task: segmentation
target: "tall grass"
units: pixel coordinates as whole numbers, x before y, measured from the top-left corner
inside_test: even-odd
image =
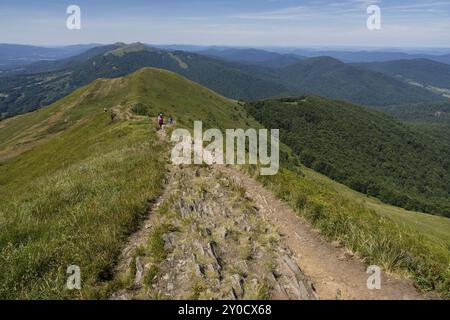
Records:
[[[111,124],[106,114],[100,114],[60,136],[56,142],[47,143],[24,154],[17,161],[11,160],[1,167],[0,206],[0,299],[45,299],[88,298],[93,295],[98,281],[109,278],[121,247],[128,234],[134,229],[145,212],[147,203],[158,196],[164,174],[164,147],[157,142],[153,131],[144,122],[128,121]],[[81,269],[82,291],[69,291],[65,285],[67,277],[66,270],[69,265],[78,265]]]
[[[285,201],[301,215],[311,222],[327,239],[339,241],[352,250],[364,257],[367,264],[376,264],[389,271],[411,275],[424,290],[433,290],[448,298],[450,297],[450,244],[445,241],[437,241],[414,229],[405,224],[400,224],[387,217],[367,208],[364,204],[349,199],[327,188],[322,187],[319,183],[310,177],[299,175],[283,168],[277,176],[259,176],[260,181],[280,198]]]
[[[0,298],[25,299],[29,298],[52,299],[99,297],[98,282],[109,278],[121,247],[145,212],[147,203],[159,195],[164,173],[165,157],[169,152],[163,144],[158,143],[150,119],[133,115],[131,120],[111,122],[107,111],[114,110],[125,113],[120,119],[127,118],[131,109],[152,118],[162,111],[166,116],[173,115],[177,124],[192,128],[194,120],[204,120],[205,125],[230,127],[244,123],[245,119],[236,115],[245,112],[235,103],[173,73],[155,69],[144,69],[124,78],[112,80],[98,80],[46,108],[1,122],[0,131]],[[65,288],[68,265],[77,265],[81,268],[82,290],[70,292]]]
[[[362,256],[368,265],[373,264],[377,265],[388,271],[412,277],[423,290],[436,292],[445,298],[450,298],[450,245],[447,237],[431,237],[427,234],[432,226],[428,226],[423,230],[419,230],[415,224],[399,223],[388,215],[375,211],[365,204],[364,200],[351,198],[336,192],[329,187],[330,181],[322,183],[323,176],[306,175],[295,173],[284,168],[276,176],[258,176],[255,168],[246,167],[246,172],[258,179],[279,198],[287,203],[300,215],[304,217],[329,240],[339,241],[348,248]],[[446,218],[430,216],[430,220],[437,218],[442,219]],[[391,211],[390,207],[386,206],[386,213]],[[382,211],[382,205],[378,205],[378,209]]]

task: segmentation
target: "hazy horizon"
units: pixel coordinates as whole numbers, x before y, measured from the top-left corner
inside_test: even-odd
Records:
[[[429,1],[419,0],[345,0],[341,1],[319,0],[208,0],[194,0],[188,1],[176,0],[156,1],[130,0],[125,4],[117,1],[89,1],[85,0],[65,1],[43,0],[38,3],[22,0],[3,0],[0,6],[0,42],[49,46],[70,45],[84,43],[142,42],[152,44],[184,44],[210,46],[280,47],[323,47],[426,48],[450,48],[450,1],[434,0]],[[74,4],[81,8],[82,30],[70,30],[66,29],[67,7]],[[381,30],[368,30],[366,24],[368,16],[366,8],[370,5],[378,5],[381,10]]]
[[[142,43],[147,46],[161,47],[188,47],[197,48],[200,50],[203,48],[215,48],[224,49],[228,48],[245,49],[257,49],[269,51],[272,50],[293,50],[316,51],[357,51],[380,52],[391,52],[414,53],[443,54],[450,53],[450,47],[435,46],[413,47],[387,47],[347,46],[343,45],[329,46],[310,46],[306,45],[298,46],[288,46],[264,45],[248,46],[228,44],[223,45],[211,44],[204,44],[174,43],[146,43],[141,41],[131,42],[117,41],[119,42],[107,42],[103,43],[97,42],[88,43],[56,44],[44,45],[29,43],[12,43],[0,42],[0,45],[6,45],[27,46],[47,48],[65,48],[73,46],[97,46],[110,45],[116,43],[123,43],[127,44],[138,43]]]

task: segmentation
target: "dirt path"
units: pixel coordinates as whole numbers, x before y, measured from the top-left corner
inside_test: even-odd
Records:
[[[109,297],[116,300],[143,299],[287,299],[314,300],[318,298],[311,282],[298,265],[292,252],[285,244],[278,233],[259,211],[253,202],[245,198],[245,190],[234,183],[233,179],[215,167],[181,166],[168,166],[164,189],[160,197],[148,210],[146,219],[139,230],[130,237],[119,258],[113,282],[116,288]],[[163,143],[168,139],[165,130],[159,130],[156,135]]]
[[[111,299],[269,299],[318,299],[311,282],[298,265],[290,249],[281,241],[278,233],[261,215],[254,203],[245,199],[243,189],[233,183],[232,179],[213,167],[184,166],[186,167],[170,167],[166,189],[159,199],[148,212],[148,217],[140,230],[131,237],[120,258],[115,278],[130,279],[126,287],[112,294]]]
[[[366,267],[361,259],[344,249],[323,240],[319,233],[311,228],[305,220],[301,218],[286,204],[279,200],[259,183],[237,170],[231,168],[219,167],[223,171],[235,179],[236,183],[243,186],[246,190],[247,196],[255,201],[261,213],[266,216],[271,223],[278,228],[286,244],[293,252],[301,268],[312,280],[318,296],[322,299],[420,299],[426,299],[425,295],[420,294],[415,288],[412,281],[405,279],[400,279],[382,272],[381,290],[368,290],[366,284],[369,275],[365,273]]]
[[[131,236],[119,259],[115,279],[121,279],[122,287],[111,295],[112,299],[311,299],[426,299],[414,287],[412,281],[383,273],[381,290],[368,290],[366,267],[360,258],[341,247],[327,242],[286,204],[279,200],[259,183],[233,167],[217,166],[168,166],[166,184],[161,196],[151,207],[141,229]],[[167,141],[166,130],[161,130],[156,134],[161,141]]]

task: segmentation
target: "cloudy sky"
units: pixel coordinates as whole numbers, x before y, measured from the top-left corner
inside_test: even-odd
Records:
[[[384,47],[450,47],[450,0],[245,0],[131,0],[123,1],[101,0],[0,0],[0,42],[47,45],[56,45],[82,43],[108,43],[120,41],[127,42],[141,41],[146,43],[165,44],[240,45],[247,46],[361,46]],[[381,8],[382,18],[382,30],[370,31],[366,28],[367,6],[375,4]],[[73,3],[81,7],[82,19],[82,30],[70,30],[66,29],[67,7]]]

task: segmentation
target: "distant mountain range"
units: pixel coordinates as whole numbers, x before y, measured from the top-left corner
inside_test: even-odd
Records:
[[[203,46],[181,45],[161,45],[160,48],[170,50],[179,50],[193,52],[226,52],[241,51],[245,52],[246,50],[259,51],[262,53],[266,52],[303,57],[314,57],[327,56],[332,57],[347,63],[376,62],[383,62],[393,60],[403,60],[426,59],[432,60],[438,62],[450,64],[450,49],[433,50],[433,49],[417,51],[410,51],[405,49],[405,52],[400,51],[376,50],[327,50],[313,49],[293,48],[271,47],[262,49],[246,48],[238,48],[223,46]]]
[[[0,78],[0,115],[7,116],[30,111],[48,105],[98,78],[113,78],[123,76],[145,67],[156,67],[176,72],[217,92],[236,99],[256,99],[277,95],[288,90],[284,84],[278,82],[263,73],[248,70],[243,66],[191,53],[178,51],[172,52],[148,47],[141,44],[124,45],[119,43],[111,46],[105,46],[94,48],[78,56],[60,61],[41,63],[10,72]]]
[[[373,106],[442,101],[445,99],[440,92],[433,92],[407,83],[394,77],[359,66],[350,65],[330,57],[307,58],[256,50],[239,49],[210,51],[203,54],[181,51],[169,51],[147,46],[140,43],[131,44],[117,43],[112,45],[94,47],[80,54],[55,61],[45,61],[4,71],[0,77],[0,117],[5,117],[33,110],[48,105],[98,78],[113,78],[123,76],[145,67],[155,67],[175,72],[229,98],[249,101],[268,98],[305,94],[315,94],[330,98],[346,100],[351,102]]]
[[[303,56],[292,54],[283,54],[255,49],[221,49],[211,48],[206,50],[198,51],[199,54],[220,58],[225,60],[244,64],[257,65],[272,68],[277,68],[284,67],[295,64],[305,58]]]
[[[98,45],[94,44],[78,45],[55,47],[43,47],[26,45],[6,44],[0,44],[0,69],[4,69],[12,67],[25,65],[41,61],[54,60],[62,59],[79,54]]]
[[[302,58],[311,57],[329,56],[347,63],[380,62],[395,60],[429,59],[438,62],[450,64],[450,50],[423,50],[419,52],[406,50],[404,52],[400,51],[376,50],[329,50],[294,48],[271,47],[266,49],[260,48],[248,48],[242,47],[220,46],[178,45],[149,45],[148,46],[170,51],[182,51],[193,52],[228,59],[237,62],[261,62],[261,57],[275,58],[280,55]],[[78,54],[95,47],[102,46],[98,44],[87,44],[52,47],[47,47],[26,45],[8,44],[0,44],[0,69],[9,66],[19,66],[40,61],[64,59]]]
[[[293,50],[292,54],[297,54],[306,56],[310,57],[319,56],[329,56],[340,60],[347,63],[372,62],[383,62],[393,60],[403,60],[426,59],[432,60],[438,62],[450,64],[450,54],[439,55],[429,54],[415,54],[400,52],[367,51],[331,51],[327,50],[321,51]]]
[[[414,82],[425,87],[431,86],[444,89],[449,89],[449,97],[450,95],[450,65],[448,64],[442,63],[427,59],[415,59],[413,60],[398,60],[383,62],[375,62],[358,64],[358,66],[401,79],[408,82]]]

